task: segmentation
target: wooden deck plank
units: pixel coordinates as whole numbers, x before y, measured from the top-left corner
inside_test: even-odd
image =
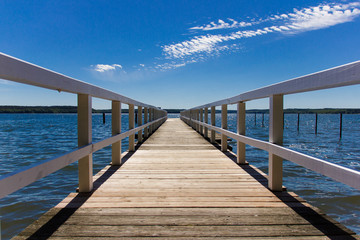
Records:
[[[90,193],[72,193],[22,232],[16,239],[30,238],[35,239],[47,238],[60,239],[86,239],[90,238],[109,239],[119,238],[124,239],[237,239],[352,239],[358,238],[354,233],[310,205],[294,193],[273,193],[267,189],[267,176],[254,166],[239,166],[223,153],[178,119],[170,119],[157,131],[120,167],[107,166],[94,176],[94,191]]]
[[[77,237],[140,237],[144,236],[148,237],[153,236],[178,237],[217,237],[221,236],[228,237],[236,237],[251,236],[256,237],[267,236],[271,237],[296,236],[323,236],[324,234],[335,235],[340,235],[344,232],[340,225],[334,225],[335,227],[331,228],[327,228],[326,225],[318,225],[316,229],[312,224],[304,225],[292,225],[288,224],[284,225],[262,225],[230,226],[232,225],[224,226],[213,225],[209,226],[173,226],[165,225],[143,226],[136,226],[132,225],[128,226],[112,226],[104,225],[100,226],[86,225],[71,225],[63,224],[54,232],[52,236]],[[38,236],[40,237],[47,236],[47,232],[43,234]],[[27,235],[27,231],[25,231],[19,235]],[[33,229],[29,228],[30,232]]]

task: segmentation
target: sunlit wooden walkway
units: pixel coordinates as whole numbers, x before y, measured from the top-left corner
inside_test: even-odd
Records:
[[[92,193],[84,194],[72,193],[60,203],[23,231],[16,239],[28,238],[39,239],[49,238],[86,239],[93,237],[100,239],[112,238],[129,239],[211,239],[215,238],[228,239],[250,238],[255,239],[270,239],[274,238],[289,239],[325,239],[329,238],[348,239],[358,238],[353,233],[302,200],[296,194],[285,192],[274,194],[266,188],[267,180],[263,173],[252,166],[239,166],[226,155],[179,119],[168,119],[152,136],[143,143],[135,153],[126,155],[127,160],[121,167],[109,166],[105,168],[96,175],[94,185],[95,189]]]

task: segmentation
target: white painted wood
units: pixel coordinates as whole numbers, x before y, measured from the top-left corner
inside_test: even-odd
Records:
[[[143,103],[105,89],[80,81],[55,72],[10,56],[0,53],[0,78],[3,79],[31,85],[70,93],[90,95],[90,96],[110,100],[118,101],[127,104],[131,104],[144,107],[154,107],[154,106]]]
[[[155,123],[163,121],[167,118],[165,117],[158,119],[138,127],[127,131],[112,137],[105,139],[93,144],[92,151],[93,152],[100,150],[105,147],[108,146],[117,141],[119,141],[125,138],[135,134],[137,132],[142,129],[144,129]]]
[[[282,145],[283,141],[283,95],[275,95],[270,97],[269,123],[269,142],[278,145]],[[268,187],[273,191],[282,191],[283,166],[283,162],[282,158],[269,152],[269,168]]]
[[[14,172],[5,175],[0,178],[0,198],[4,197],[52,173],[57,171],[70,164],[97,151],[106,147],[134,134],[141,129],[144,129],[155,122],[149,122],[141,126],[133,129],[100,141],[92,144],[87,145],[77,149],[53,158],[37,163],[27,167],[22,168]],[[162,121],[166,120],[166,116],[162,118],[155,121]]]
[[[193,118],[197,121],[199,121],[199,118],[198,111],[196,108],[195,113],[195,117]],[[200,125],[195,123],[195,129],[198,133],[199,126]]]
[[[149,111],[150,115],[149,114],[150,117],[150,121],[154,121],[154,109],[152,108],[149,109],[150,113]],[[150,135],[153,133],[154,129],[154,125],[152,123],[149,127],[149,131]]]
[[[245,103],[243,102],[239,102],[237,105],[237,134],[241,135],[245,135],[246,127],[246,110]],[[240,164],[247,164],[246,159],[245,144],[239,141],[237,141],[237,163]]]
[[[329,177],[337,181],[341,182],[350,186],[356,189],[360,190],[360,172],[355,170],[344,167],[313,157],[295,151],[276,144],[271,143],[264,141],[241,135],[232,132],[221,128],[204,123],[199,123],[211,129],[218,132],[224,134],[233,139],[263,150],[267,151],[282,158],[293,162],[297,164],[324,175]],[[189,120],[189,119],[183,116],[182,118]]]
[[[155,113],[155,120],[159,118],[159,111],[156,109],[154,109]],[[155,125],[155,129],[158,129],[159,125],[160,127],[160,122],[157,122]]]
[[[117,135],[121,133],[121,103],[117,101],[112,101],[112,136]],[[121,165],[121,140],[112,144],[112,165]]]
[[[134,114],[134,105],[130,104],[129,105],[129,130],[133,129],[135,127]],[[133,134],[129,136],[129,152],[135,151],[135,134]]]
[[[142,107],[140,106],[138,106],[138,117],[137,122],[138,120],[138,126],[141,126],[142,124]],[[142,141],[142,131],[141,129],[138,133],[138,142],[141,143]]]
[[[215,118],[216,110],[215,106],[211,106],[211,125],[214,126],[215,126]],[[213,130],[211,130],[211,137],[210,139],[211,143],[215,143],[215,131]]]
[[[205,108],[204,111],[204,122],[207,123],[208,123],[208,108]],[[204,134],[205,138],[208,138],[208,128],[206,127],[204,127]]]
[[[221,116],[221,128],[223,129],[227,129],[227,105],[225,104],[222,105]],[[221,151],[225,152],[226,150],[227,152],[227,136],[225,134],[221,134]]]
[[[82,94],[78,94],[78,147],[87,146],[85,145],[91,144],[92,140],[92,101],[91,96]],[[78,160],[79,182],[79,192],[90,192],[93,188],[93,173],[92,154],[87,155]]]
[[[149,108],[149,120],[151,123],[152,119],[152,110],[153,109]],[[149,125],[148,131],[149,135],[149,137],[152,133],[152,125]]]
[[[148,109],[146,106],[144,109],[144,123],[145,125],[148,121]],[[148,138],[148,127],[147,127],[145,128],[144,129],[144,138]]]
[[[191,119],[197,120],[195,118],[195,110],[192,110],[190,111]],[[192,122],[191,126],[195,131],[195,122],[192,121],[191,124]]]
[[[155,107],[150,105],[142,103],[124,96],[78,80],[60,74],[1,53],[0,54],[0,78],[8,80],[54,90],[78,94],[79,104],[79,119],[78,117],[79,125],[79,146],[91,143],[91,128],[87,127],[91,125],[91,97],[96,97],[113,101],[145,107]],[[47,161],[42,164],[29,168],[23,172],[17,172],[12,175],[13,187],[9,187],[7,191],[0,191],[3,196],[20,188],[29,184],[34,181],[55,171],[56,167],[66,166],[66,161],[70,161],[74,162],[79,159],[68,159],[69,156],[78,156],[72,152],[58,159],[59,162]],[[81,156],[81,161],[79,161],[79,184],[80,191],[87,191],[92,188],[92,150],[88,156]],[[9,177],[3,177],[0,184],[8,182]],[[87,106],[79,103],[84,101],[90,102]],[[30,172],[35,176],[27,176]],[[19,181],[13,181],[15,176]],[[86,119],[81,116],[89,115]],[[160,110],[164,114],[167,112]],[[77,149],[74,153],[79,153]],[[39,168],[41,172],[36,172]],[[65,159],[63,163],[61,159]],[[119,145],[118,149],[122,147]],[[88,126],[84,123],[87,122]],[[81,133],[85,131],[85,134]],[[116,142],[111,142],[111,144]]]
[[[203,122],[203,109],[200,109],[199,111],[200,117],[200,121]],[[203,128],[203,126],[201,125],[199,126],[200,132],[201,133],[199,134],[204,135]]]
[[[358,84],[360,84],[360,60],[355,62],[351,63],[326,70],[311,74],[278,83],[241,94],[230,98],[224,99],[207,104],[192,108],[192,109],[196,109],[214,106],[219,106],[225,104],[235,104],[239,102],[242,102],[269,97],[273,95],[284,95],[311,91],[325,89],[347,86]]]
[[[30,166],[18,169],[18,170],[0,177],[0,199],[42,178],[74,162],[78,161],[78,159],[88,156],[91,152],[92,146],[90,145],[78,149],[69,153],[64,154],[60,156],[43,161],[37,163]]]

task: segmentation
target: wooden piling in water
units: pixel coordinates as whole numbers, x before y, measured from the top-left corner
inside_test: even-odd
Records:
[[[318,113],[316,113],[315,116],[315,134],[317,134],[317,130],[318,118]]]

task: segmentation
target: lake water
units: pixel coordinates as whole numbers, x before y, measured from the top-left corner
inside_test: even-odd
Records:
[[[0,114],[0,176],[36,162],[47,159],[77,148],[77,114]],[[360,171],[360,115],[343,115],[343,136],[339,140],[339,115],[321,114],[318,119],[318,135],[314,134],[315,115],[311,114],[300,114],[300,130],[297,132],[297,114],[286,114],[284,124],[284,146],[304,153]],[[17,234],[41,215],[59,202],[77,188],[77,164],[74,163],[0,200],[1,214],[1,233],[2,239],[8,239]],[[302,197],[354,231],[360,234],[360,191],[356,190],[299,166],[284,160],[284,184],[289,191],[293,191]],[[264,124],[262,124],[262,115],[257,114],[256,125],[254,114],[247,114],[246,120],[247,124],[246,135],[263,140],[268,140],[268,115],[264,114]],[[111,115],[106,115],[106,123],[102,124],[102,114],[93,114],[93,141],[95,142],[111,136]],[[267,173],[267,152],[247,146],[247,161]],[[107,147],[93,154],[94,174],[111,162],[111,147]],[[228,114],[228,120],[229,130],[236,132],[236,114]],[[128,130],[128,114],[122,114],[122,131]],[[123,152],[128,148],[128,139],[124,139],[122,143]],[[216,125],[220,127],[220,114],[216,115]],[[236,152],[235,141],[230,143]],[[178,117],[178,114],[169,114],[169,117]]]

